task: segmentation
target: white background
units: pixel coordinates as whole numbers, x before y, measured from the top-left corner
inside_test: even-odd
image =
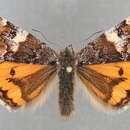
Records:
[[[37,29],[44,33],[49,40],[59,44],[47,45],[56,50],[62,49],[66,46],[72,43],[74,50],[79,51],[83,47],[83,43],[77,42],[86,38],[92,34],[97,31],[104,30],[108,29],[122,20],[129,16],[130,8],[130,0],[0,0],[0,16],[5,18],[24,29],[32,33],[40,39],[46,41],[37,33],[32,31],[32,27],[33,28]],[[58,112],[57,101],[57,85],[49,97],[46,103],[40,108],[34,111],[28,111],[11,113],[6,110],[3,106],[0,106],[0,130],[128,130],[130,126],[130,110],[124,112],[124,113],[113,115],[108,115],[94,108],[91,104],[85,97],[82,90],[80,88],[76,93],[76,112],[74,116],[68,121],[61,120]]]

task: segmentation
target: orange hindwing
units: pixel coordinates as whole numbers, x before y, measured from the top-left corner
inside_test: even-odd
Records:
[[[95,65],[91,65],[79,67],[78,72],[78,74],[80,78],[88,89],[99,99],[105,103],[109,104],[111,107],[119,109],[126,105],[130,100],[130,62],[114,62],[116,63],[101,64]]]
[[[26,104],[27,103],[31,101],[41,93],[41,91],[46,91],[47,89],[47,85],[53,77],[55,73],[56,69],[54,67],[46,65],[35,65],[19,63],[9,62],[4,62],[0,64],[0,99],[7,105],[12,108],[16,108]]]

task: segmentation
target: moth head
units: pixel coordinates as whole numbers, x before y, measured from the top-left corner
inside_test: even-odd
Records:
[[[67,47],[63,50],[60,52],[59,56],[58,63],[61,67],[61,69],[63,69],[67,72],[69,73],[73,71],[73,67],[75,62],[74,52],[72,46],[69,46]]]

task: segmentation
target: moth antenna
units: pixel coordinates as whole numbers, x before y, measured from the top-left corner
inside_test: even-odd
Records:
[[[102,30],[95,32],[89,36],[85,39],[78,42],[84,42],[88,40],[97,34],[98,34],[104,31],[105,30]]]
[[[82,43],[87,41],[91,38],[97,34],[98,34],[104,31],[105,30],[101,30],[93,33],[85,39],[83,40],[81,40],[75,43]],[[86,45],[85,44],[85,46],[86,46]]]
[[[51,44],[60,45],[59,43],[56,43],[49,40],[47,38],[45,35],[46,34],[44,34],[40,31],[36,29],[32,29],[32,30],[41,34],[41,35],[44,39],[46,41]]]

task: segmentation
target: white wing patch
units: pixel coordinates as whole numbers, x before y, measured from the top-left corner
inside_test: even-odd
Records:
[[[2,19],[0,24],[3,26],[6,26],[7,24],[7,20],[3,18]]]
[[[126,20],[126,24],[129,25],[130,25],[130,18],[129,16]]]
[[[105,32],[105,35],[108,41],[116,43],[122,40],[120,39],[122,38],[120,38],[115,30],[114,26],[113,28],[112,28],[109,30]]]
[[[124,45],[126,37],[125,36],[121,38],[122,37],[119,37],[117,32],[116,29],[117,28],[112,27],[114,28],[112,28],[109,30],[105,32],[106,39],[108,40],[108,41],[113,43],[117,51],[120,53],[124,51],[124,49],[125,43]]]
[[[16,35],[12,40],[17,43],[22,42],[24,42],[26,39],[29,33],[19,28],[17,31]]]

